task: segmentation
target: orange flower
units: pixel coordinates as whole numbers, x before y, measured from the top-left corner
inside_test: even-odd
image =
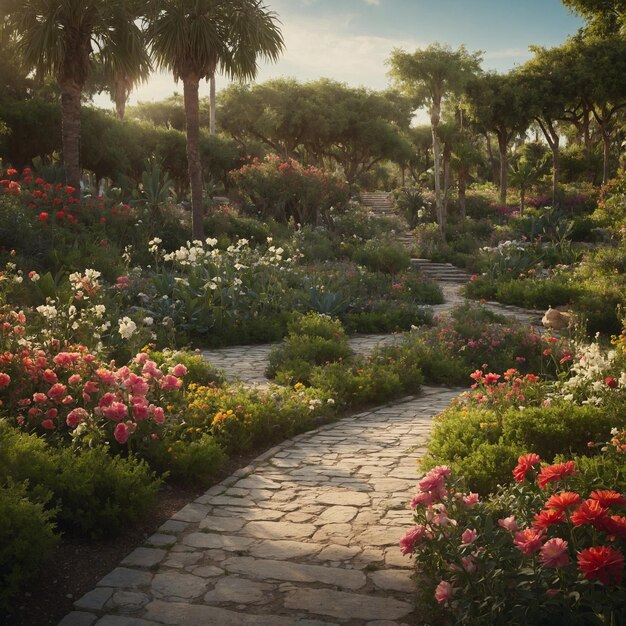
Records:
[[[581,526],[587,524],[595,524],[607,515],[608,509],[602,506],[598,501],[594,500],[588,499],[575,511],[571,518],[571,520],[574,526]]]
[[[590,494],[589,498],[598,501],[601,506],[609,508],[612,506],[617,506],[622,507],[626,505],[626,497],[613,490],[596,490]]]
[[[576,506],[580,503],[581,499],[579,494],[572,492],[562,492],[553,495],[545,502],[545,507],[548,509],[553,509],[559,511],[564,511],[569,508]]]
[[[561,511],[549,509],[550,510],[544,510],[534,516],[535,518],[532,524],[532,527],[539,530],[544,530],[553,525],[565,521],[564,513]]]
[[[541,462],[540,456],[534,453],[528,453],[530,454],[523,455],[518,458],[518,465],[514,468],[513,473],[514,479],[518,482],[524,482],[526,474],[534,465]]]

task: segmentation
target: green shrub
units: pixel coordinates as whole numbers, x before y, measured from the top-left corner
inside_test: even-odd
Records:
[[[582,406],[570,403],[559,403],[549,407],[528,407],[523,410],[510,409],[502,417],[502,433],[505,440],[516,444],[527,450],[535,452],[550,463],[558,453],[583,454],[588,451],[588,442],[607,441],[610,437],[611,428],[626,425],[626,415],[616,415],[606,407]]]
[[[366,242],[363,246],[356,249],[353,254],[353,260],[359,264],[364,266],[374,272],[378,271],[393,275],[406,270],[410,264],[410,256],[407,250],[400,244],[393,241],[383,240],[371,240]]]
[[[0,613],[10,613],[12,596],[21,590],[25,582],[37,573],[51,555],[58,540],[54,530],[54,511],[44,509],[43,504],[29,501],[27,485],[9,482],[5,485],[0,484]]]
[[[319,389],[333,398],[338,405],[349,407],[354,407],[382,402],[399,395],[405,390],[400,376],[394,369],[385,364],[370,361],[353,365],[345,363],[333,363],[313,368],[310,379],[312,387]],[[418,389],[422,379],[416,379],[413,391]]]
[[[516,305],[521,307],[539,309],[546,309],[550,306],[554,307],[571,303],[580,295],[580,287],[562,277],[555,277],[550,279],[540,280],[511,280],[499,282],[497,286],[495,299],[499,302]]]
[[[226,453],[210,434],[201,433],[199,438],[189,439],[183,439],[165,440],[154,456],[150,461],[158,465],[160,470],[166,472],[173,478],[206,485],[212,481],[228,460]]]
[[[379,301],[366,306],[364,310],[346,313],[343,317],[344,324],[348,333],[352,334],[357,333],[367,334],[396,332],[410,329],[411,327],[424,325],[432,323],[432,313],[429,308],[407,302],[394,302],[392,306],[388,301]]]
[[[145,462],[133,458],[111,457],[106,448],[96,448],[77,453],[65,448],[56,452],[57,475],[49,477],[46,485],[53,494],[52,502],[57,504],[59,508],[57,519],[60,528],[71,533],[94,538],[115,535],[124,531],[128,524],[139,520],[154,503],[160,482]]]
[[[311,370],[313,366],[350,358],[352,353],[341,323],[326,316],[313,313],[295,318],[289,325],[289,335],[285,342],[271,351],[268,360],[268,366],[266,370],[268,377],[274,377],[280,372],[280,381],[287,384],[294,384],[298,382],[308,383]]]

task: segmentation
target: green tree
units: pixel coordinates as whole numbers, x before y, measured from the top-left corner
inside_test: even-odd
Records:
[[[80,129],[81,95],[90,70],[94,47],[109,50],[107,61],[114,59],[118,68],[124,68],[132,75],[138,59],[131,54],[137,48],[132,42],[141,39],[141,33],[135,22],[142,4],[133,0],[48,0],[5,0],[5,8],[9,24],[16,34],[19,48],[28,67],[34,68],[41,74],[51,74],[55,76],[61,90],[63,159],[65,166],[67,183],[80,193]]]
[[[626,0],[562,0],[563,4],[582,17],[587,22],[587,32],[591,34],[603,36],[608,35],[612,35],[624,29],[626,25]]]
[[[520,192],[520,216],[524,213],[526,193],[529,189],[538,183],[541,178],[546,174],[547,168],[547,156],[545,146],[539,143],[531,143],[524,144],[512,162],[510,166],[509,178],[512,185],[519,188]]]
[[[467,87],[467,96],[470,116],[475,127],[484,134],[492,132],[497,136],[500,159],[500,201],[505,204],[507,192],[508,158],[508,147],[513,138],[518,135],[526,133],[531,117],[531,95],[524,91],[519,75],[514,73],[503,75],[490,73],[477,78]]]
[[[172,71],[175,79],[183,82],[184,105],[186,118],[187,158],[191,190],[192,212],[192,229],[194,239],[203,239],[203,220],[202,173],[199,146],[199,134],[200,124],[198,91],[200,80],[211,78],[219,68],[228,76],[251,80],[257,73],[259,55],[275,61],[283,48],[283,40],[274,13],[267,10],[260,0],[152,0],[147,20],[146,34],[153,57],[158,66]]]
[[[447,97],[461,94],[468,83],[480,70],[481,54],[475,53],[470,55],[462,45],[456,52],[445,46],[434,44],[424,49],[418,49],[412,54],[399,50],[394,50],[389,60],[391,68],[390,74],[401,87],[413,100],[416,107],[427,106],[430,116],[432,130],[435,186],[435,199],[438,222],[442,236],[445,236],[446,218],[441,191],[441,146],[439,128],[443,100]]]

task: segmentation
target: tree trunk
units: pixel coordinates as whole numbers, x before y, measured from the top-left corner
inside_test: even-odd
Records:
[[[211,135],[216,135],[216,88],[215,73],[209,78],[210,96],[210,126],[209,130]]]
[[[203,215],[203,202],[202,173],[199,149],[199,98],[198,93],[199,79],[192,77],[184,79],[184,104],[186,120],[186,146],[191,193],[192,217],[192,236],[194,240],[204,240]]]
[[[451,152],[451,147],[449,143],[444,143],[443,158],[444,180],[444,196],[442,204],[442,211],[441,215],[442,227],[442,234],[445,233],[447,222],[447,209],[451,184],[451,169],[450,165],[452,153]]]
[[[119,120],[123,120],[125,115],[125,108],[130,90],[128,86],[128,82],[123,75],[119,74],[115,79],[115,94],[114,98],[116,110],[116,114]]]
[[[506,204],[507,194],[507,185],[508,165],[507,152],[508,138],[506,132],[498,132],[497,136],[500,156],[500,201],[502,204]]]
[[[436,207],[437,219],[439,226],[441,236],[445,239],[445,226],[443,222],[443,211],[441,193],[441,180],[440,143],[438,132],[438,128],[440,117],[440,102],[434,102],[431,114],[431,122],[433,145],[434,169],[435,203]]]
[[[525,207],[525,198],[526,192],[525,185],[521,183],[520,188],[520,216],[523,216]]]
[[[560,176],[560,157],[559,153],[560,137],[552,121],[548,119],[545,122],[538,118],[536,118],[539,125],[550,148],[552,153],[553,167],[552,196],[552,206],[556,207],[557,201],[559,180]]]
[[[603,185],[605,185],[609,182],[610,174],[610,134],[605,128],[601,128],[603,145]]]
[[[60,83],[62,108],[62,143],[63,159],[65,170],[66,184],[74,188],[73,196],[78,199],[80,195],[80,182],[81,178],[80,159],[80,142],[81,122],[80,118],[81,108],[81,88],[79,84],[69,79]]]
[[[466,171],[460,170],[458,174],[458,191],[459,207],[462,220],[465,220],[466,216],[466,196],[467,180]]]

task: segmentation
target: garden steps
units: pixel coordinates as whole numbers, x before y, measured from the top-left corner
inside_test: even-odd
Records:
[[[391,199],[389,193],[384,191],[376,191],[374,192],[361,192],[360,197],[361,203],[377,215],[382,216],[397,215],[395,205]]]
[[[412,265],[420,271],[426,277],[441,282],[448,282],[464,284],[471,279],[471,275],[467,272],[456,267],[449,263],[442,263],[430,261],[429,259],[413,258],[411,261]]]

